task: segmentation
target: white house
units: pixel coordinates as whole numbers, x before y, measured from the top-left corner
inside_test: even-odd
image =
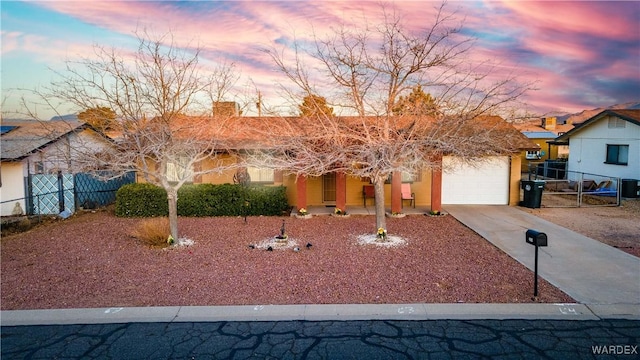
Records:
[[[0,173],[0,215],[5,216],[11,215],[18,203],[23,212],[26,210],[25,201],[26,196],[25,179],[29,174],[54,174],[60,171],[64,173],[74,173],[80,170],[75,162],[79,153],[89,148],[95,150],[107,145],[108,140],[85,123],[76,121],[57,120],[53,121],[17,120],[3,120],[1,124],[0,147],[1,158]]]
[[[569,145],[568,169],[571,173],[576,172],[601,175],[615,178],[628,179],[640,179],[640,109],[609,109],[601,112],[557,138],[555,143]]]

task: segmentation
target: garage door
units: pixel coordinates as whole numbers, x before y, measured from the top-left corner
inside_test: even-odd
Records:
[[[504,205],[508,204],[509,194],[509,180],[510,176],[509,167],[509,158],[504,156],[489,157],[486,161],[480,162],[474,166],[462,163],[454,157],[443,157],[442,192],[442,204],[489,204]]]

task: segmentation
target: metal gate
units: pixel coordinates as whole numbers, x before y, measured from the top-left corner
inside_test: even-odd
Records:
[[[33,174],[25,178],[27,215],[43,215],[58,214],[65,210],[72,213],[78,208],[94,208],[108,205],[115,202],[115,194],[122,185],[135,182],[135,172],[129,172],[120,177],[104,181],[89,174]]]
[[[528,175],[529,180],[544,180],[545,186],[542,195],[542,206],[547,207],[570,207],[619,206],[621,202],[621,179],[614,177],[603,175],[570,171],[561,169],[562,174],[555,173],[554,169],[548,168],[542,174],[536,171],[530,171]]]
[[[57,214],[65,210],[71,212],[75,212],[75,205],[73,191],[73,175],[58,173],[57,175],[41,174],[30,175],[27,179],[27,214],[39,214],[44,215]]]

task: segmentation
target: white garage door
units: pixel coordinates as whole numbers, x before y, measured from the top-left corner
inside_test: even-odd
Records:
[[[480,162],[474,166],[468,165],[462,163],[454,157],[443,157],[443,163],[442,188],[442,204],[489,204],[504,205],[508,204],[509,194],[509,158],[505,156],[488,157],[487,161]]]

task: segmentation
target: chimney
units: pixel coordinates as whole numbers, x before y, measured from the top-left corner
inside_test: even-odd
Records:
[[[557,121],[556,117],[545,117],[541,118],[541,127],[545,129],[546,130],[555,130],[556,126],[556,121]]]
[[[240,112],[239,105],[235,102],[214,102],[213,107],[213,116],[239,116]]]
[[[258,113],[258,117],[261,117],[262,105],[262,101],[261,94],[258,90],[258,102],[257,100],[256,105]]]

